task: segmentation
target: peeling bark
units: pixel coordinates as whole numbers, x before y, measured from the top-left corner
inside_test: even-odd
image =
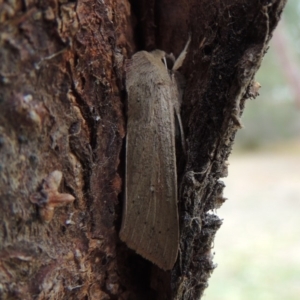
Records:
[[[51,0],[45,1],[8,2],[0,4],[0,199],[1,203],[0,258],[0,299],[197,299],[201,297],[214,268],[211,251],[213,239],[222,222],[212,211],[220,206],[225,200],[222,194],[224,186],[219,179],[227,174],[227,161],[247,98],[256,96],[256,86],[254,78],[286,1],[280,0],[174,1],[163,0],[159,1],[85,1],[72,2]],[[181,234],[180,251],[176,265],[171,272],[164,272],[139,256],[120,242],[118,235],[121,219],[124,172],[124,143],[126,119],[123,62],[138,50],[159,48],[178,55],[186,42],[189,32],[193,37],[183,70],[187,83],[182,110],[182,116],[188,148],[186,157],[177,149],[180,193],[179,205]],[[56,207],[50,220],[44,218],[41,209]],[[49,180],[54,171],[62,173],[62,182]]]

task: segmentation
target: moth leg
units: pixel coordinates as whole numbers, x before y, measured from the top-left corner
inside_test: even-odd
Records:
[[[179,110],[175,108],[175,111],[179,126],[182,148],[185,154],[186,154],[186,149],[185,138],[183,129],[182,122]]]
[[[168,70],[167,62],[166,57],[165,55],[162,59],[167,70]]]

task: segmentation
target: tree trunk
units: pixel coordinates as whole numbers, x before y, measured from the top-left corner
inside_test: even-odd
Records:
[[[198,299],[202,295],[214,266],[211,251],[213,239],[222,222],[212,211],[220,206],[225,200],[222,195],[224,184],[218,179],[227,175],[226,162],[231,150],[236,131],[241,126],[239,118],[247,98],[256,96],[258,85],[253,78],[260,65],[273,31],[278,22],[286,0],[225,1],[207,0],[143,1],[92,1],[10,1],[0,4],[1,42],[0,55],[0,195],[1,199],[0,264],[0,299]],[[181,72],[186,77],[186,87],[181,111],[187,145],[186,155],[178,146],[179,213],[181,237],[178,259],[172,271],[164,272],[129,249],[119,238],[122,212],[125,158],[124,140],[126,132],[126,95],[124,87],[124,63],[135,51],[161,49],[178,57],[190,33],[192,39],[186,60]]]

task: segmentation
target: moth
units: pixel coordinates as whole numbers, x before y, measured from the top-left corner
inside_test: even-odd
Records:
[[[187,53],[187,49],[190,42],[190,37],[185,47],[177,59],[161,50],[155,50],[151,52],[141,51],[134,54],[126,64],[126,88],[128,97],[127,106],[127,111],[126,168],[125,204],[123,210],[123,215],[120,236],[121,240],[125,242],[127,246],[162,269],[167,270],[172,269],[177,258],[179,242],[179,226],[177,202],[178,198],[175,146],[175,114],[178,119],[178,123],[182,132],[180,116],[180,106],[182,93],[178,76],[176,76],[177,70],[181,67]],[[168,68],[170,61],[173,66]]]

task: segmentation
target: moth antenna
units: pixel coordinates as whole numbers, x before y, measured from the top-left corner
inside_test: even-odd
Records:
[[[178,58],[176,60],[172,69],[174,71],[178,70],[182,65],[187,53],[187,50],[189,46],[191,40],[191,36],[190,34],[187,42],[183,50],[180,54]]]

